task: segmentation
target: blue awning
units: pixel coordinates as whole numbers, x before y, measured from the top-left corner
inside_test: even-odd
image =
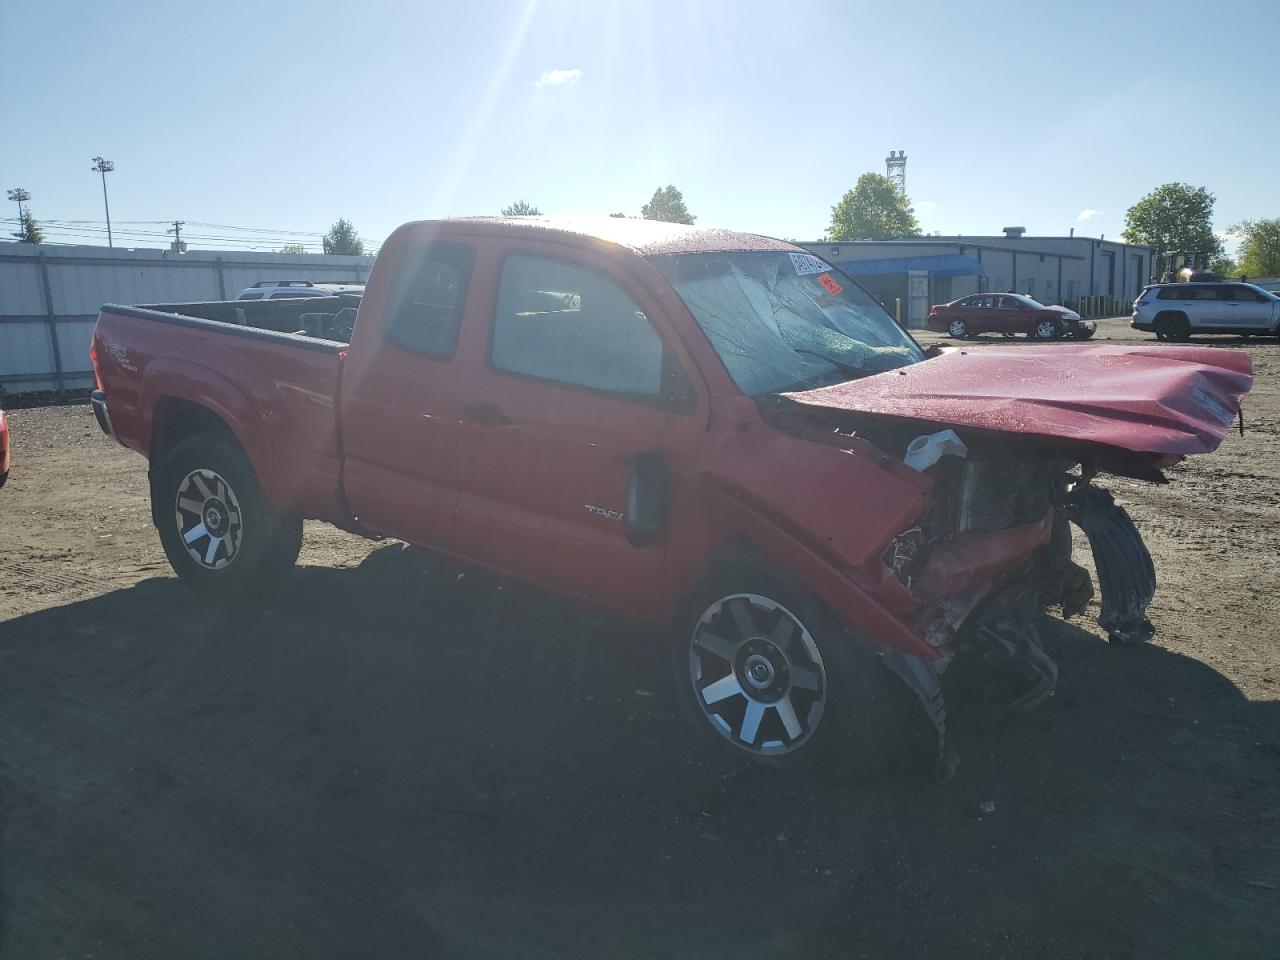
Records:
[[[949,254],[945,255],[920,256],[867,260],[844,261],[836,263],[840,270],[851,276],[861,276],[902,273],[910,271],[925,271],[934,276],[985,276],[985,270],[980,262],[966,255]]]

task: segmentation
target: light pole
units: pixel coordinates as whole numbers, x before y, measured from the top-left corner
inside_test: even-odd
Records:
[[[106,173],[114,171],[114,163],[99,156],[93,158],[94,166],[90,169],[100,173],[102,178],[104,201],[104,208],[106,216],[108,235],[108,241],[109,247],[113,247],[108,198],[105,177]]]
[[[23,188],[19,187],[7,191],[7,198],[11,201],[17,202],[19,211],[19,221],[21,221],[23,216],[23,202],[31,200],[31,194]]]

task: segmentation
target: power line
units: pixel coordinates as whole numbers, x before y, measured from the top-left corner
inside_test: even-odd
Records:
[[[178,221],[185,229],[181,240],[198,243],[211,249],[244,249],[259,250],[288,245],[302,246],[309,252],[321,253],[323,249],[323,234],[316,232],[247,227],[198,221]],[[109,229],[115,236],[134,243],[159,245],[160,240],[168,241],[174,233],[173,221],[140,220],[136,221],[113,221],[111,227],[105,227],[104,221],[47,219],[40,221],[41,228],[47,234],[69,240],[80,239],[99,242]],[[375,254],[381,246],[381,241],[364,240],[366,254]],[[208,232],[190,232],[190,226],[206,227]],[[17,218],[0,218],[0,223],[20,223]],[[163,226],[169,229],[146,229]]]

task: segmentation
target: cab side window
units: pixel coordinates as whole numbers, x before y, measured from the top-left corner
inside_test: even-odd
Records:
[[[388,342],[407,351],[427,356],[450,357],[456,350],[464,305],[474,257],[473,248],[459,244],[432,243],[413,246],[407,250],[393,296],[384,335]]]
[[[497,369],[562,383],[641,398],[659,398],[663,391],[663,344],[647,317],[629,295],[602,272],[574,263],[536,256],[510,255],[503,265],[492,332],[491,361]]]

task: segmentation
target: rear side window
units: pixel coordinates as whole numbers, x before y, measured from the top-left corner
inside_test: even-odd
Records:
[[[395,288],[384,334],[387,341],[405,350],[422,355],[445,357],[452,356],[456,349],[474,255],[470,245],[433,243],[412,245],[407,250]]]
[[[647,317],[630,296],[601,271],[569,262],[534,256],[512,255],[504,262],[492,335],[491,358],[495,368],[572,385],[641,397],[659,397],[663,390],[663,344]]]
[[[251,292],[249,293],[245,293],[239,296],[238,299],[243,300],[255,300],[264,298],[264,293],[260,292]]]

